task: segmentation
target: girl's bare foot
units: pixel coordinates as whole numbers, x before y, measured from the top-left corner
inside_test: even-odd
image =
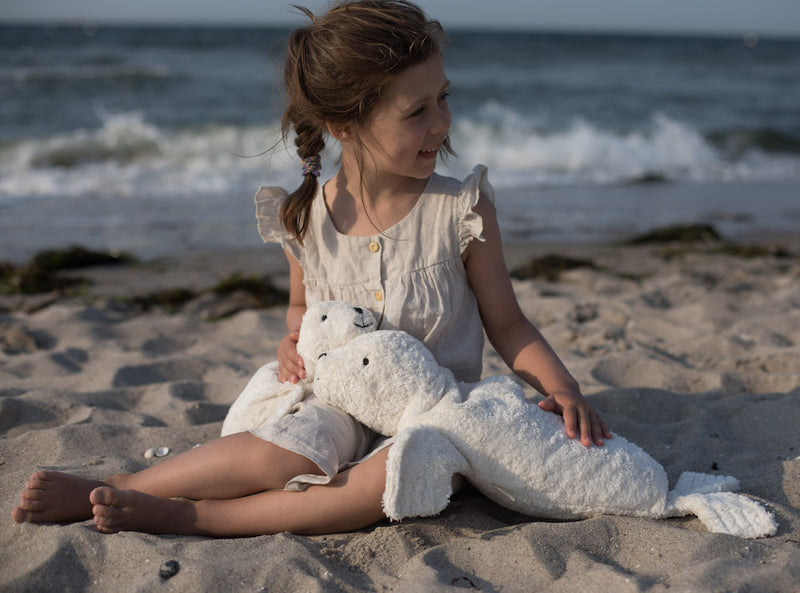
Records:
[[[104,486],[93,489],[88,498],[93,506],[91,510],[97,529],[104,533],[115,533],[121,531],[133,531],[157,534],[196,534],[194,504],[189,501],[155,497],[135,490],[125,490]]]
[[[102,484],[102,482],[64,473],[40,470],[32,474],[20,496],[19,506],[11,513],[15,522],[46,523],[73,522],[86,520],[92,517],[92,506],[89,500],[89,493]]]

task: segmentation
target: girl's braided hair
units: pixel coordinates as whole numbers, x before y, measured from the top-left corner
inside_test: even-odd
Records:
[[[324,149],[327,124],[353,124],[357,127],[365,123],[395,75],[410,66],[420,63],[441,50],[444,40],[444,32],[438,21],[430,20],[419,7],[405,0],[343,0],[337,2],[320,18],[307,9],[298,7],[312,22],[306,27],[294,30],[289,38],[284,80],[289,102],[281,121],[284,140],[294,131],[298,157],[304,160],[315,157]],[[307,230],[311,205],[318,188],[317,175],[305,174],[302,184],[282,202],[280,215],[283,226],[301,242]],[[441,150],[452,154],[449,142],[445,141]]]

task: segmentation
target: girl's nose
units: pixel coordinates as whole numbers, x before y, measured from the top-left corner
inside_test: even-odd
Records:
[[[449,108],[446,104],[439,108],[436,119],[433,123],[431,129],[432,135],[441,134],[447,132],[450,127],[452,118]]]

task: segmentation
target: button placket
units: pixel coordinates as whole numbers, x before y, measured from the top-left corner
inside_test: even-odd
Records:
[[[375,278],[376,282],[375,289],[373,292],[373,297],[376,303],[381,303],[381,310],[384,299],[384,290],[382,284],[382,254],[381,256],[382,247],[380,241],[376,239],[370,241],[367,247],[371,253],[376,255],[376,260],[373,264],[375,267]]]

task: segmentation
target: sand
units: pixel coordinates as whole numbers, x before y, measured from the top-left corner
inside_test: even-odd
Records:
[[[744,491],[774,511],[780,529],[774,537],[752,541],[709,533],[695,518],[656,520],[603,516],[575,522],[542,521],[503,509],[467,487],[439,517],[381,523],[354,533],[307,537],[286,534],[236,539],[96,532],[90,522],[67,525],[17,525],[8,516],[26,479],[35,468],[53,468],[94,478],[143,468],[159,461],[143,457],[150,447],[169,447],[171,455],[218,436],[225,411],[256,368],[272,359],[283,332],[284,308],[254,309],[241,299],[201,295],[176,312],[137,310],[119,298],[174,287],[206,288],[235,269],[248,273],[268,271],[285,286],[285,267],[276,251],[206,254],[133,266],[80,270],[96,283],[78,295],[3,296],[0,302],[0,494],[5,519],[0,520],[0,591],[459,591],[780,591],[800,591],[800,258],[763,256],[750,259],[719,253],[714,245],[676,252],[660,247],[559,247],[559,253],[593,259],[597,267],[565,271],[557,282],[540,279],[514,281],[523,308],[555,347],[613,430],[635,442],[664,464],[672,482],[685,470],[735,475]],[[553,251],[553,246],[508,245],[510,265]],[[486,347],[485,374],[507,373],[499,357]],[[158,571],[170,559],[179,562],[179,573],[166,581]],[[209,311],[230,313],[219,321],[209,321]]]

